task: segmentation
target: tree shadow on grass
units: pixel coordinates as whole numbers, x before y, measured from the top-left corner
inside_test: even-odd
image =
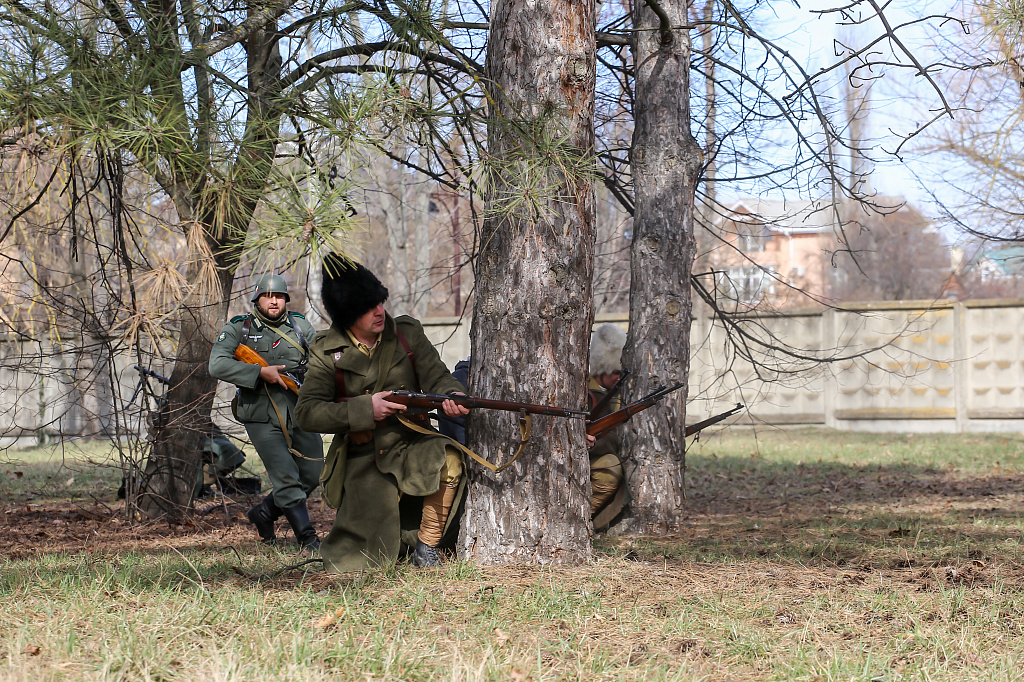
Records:
[[[805,565],[836,568],[898,569],[932,567],[973,561],[1018,563],[1024,534],[1024,474],[1012,471],[978,474],[901,462],[860,466],[833,462],[803,464],[733,456],[688,456],[687,491],[688,521],[674,534],[661,538],[611,538],[599,541],[598,547],[611,553],[630,552],[638,557],[715,562],[737,561],[798,562]]]

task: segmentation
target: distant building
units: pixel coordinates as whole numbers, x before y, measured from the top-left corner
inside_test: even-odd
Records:
[[[739,309],[757,306],[773,308],[810,306],[841,300],[866,300],[937,297],[950,270],[948,251],[929,221],[900,197],[876,197],[871,200],[875,210],[869,210],[860,205],[838,205],[829,200],[807,201],[771,201],[760,199],[742,199],[728,206],[714,223],[715,242],[706,239],[699,250],[695,271],[708,283],[712,272],[718,300]]]
[[[1014,243],[993,244],[989,242],[981,242],[952,248],[953,269],[959,287],[956,293],[958,299],[971,298],[1024,298],[1024,244]]]

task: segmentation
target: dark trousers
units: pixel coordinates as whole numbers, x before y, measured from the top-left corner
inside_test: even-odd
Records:
[[[320,434],[306,433],[293,426],[289,426],[289,434],[293,448],[304,456],[298,457],[290,453],[284,434],[276,421],[266,422],[246,422],[245,427],[248,435],[263,463],[272,484],[275,504],[282,509],[287,509],[303,502],[318,487],[323,466],[323,444]]]

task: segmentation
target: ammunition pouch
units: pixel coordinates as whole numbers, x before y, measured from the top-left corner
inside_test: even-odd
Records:
[[[373,440],[373,430],[363,430],[365,431],[349,432],[346,436],[349,442],[358,445],[363,445]]]

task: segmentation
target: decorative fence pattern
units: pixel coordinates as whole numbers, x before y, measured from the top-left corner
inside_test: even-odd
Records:
[[[743,402],[750,410],[735,422],[776,426],[820,425],[842,430],[893,432],[947,432],[1024,431],[1024,302],[1017,300],[963,302],[912,302],[861,304],[838,310],[797,310],[744,317],[743,326],[750,338],[747,357],[737,353],[723,324],[713,317],[697,316],[692,325],[688,421],[696,421]],[[425,327],[449,365],[469,355],[468,327],[454,318],[425,321]],[[627,329],[627,316],[599,316],[598,323],[611,322]]]
[[[737,422],[775,426],[820,425],[843,430],[927,432],[1024,431],[1024,301],[974,301],[963,303],[883,303],[859,305],[840,310],[797,310],[741,318],[745,351],[738,353],[720,319],[696,316],[692,329],[689,421],[695,421],[742,401],[749,409]],[[34,341],[13,338],[0,341],[0,446],[83,436],[119,436],[140,432],[143,415],[138,407],[125,408],[137,384],[136,357],[105,357],[94,348],[82,354],[80,341],[70,339]],[[468,325],[453,317],[422,320],[449,367],[469,355]],[[239,431],[225,408],[234,389],[221,384],[215,408],[216,421],[229,430]],[[597,323],[611,322],[627,328],[626,316],[601,316]],[[170,368],[153,358],[149,368],[166,374]],[[114,418],[115,413],[129,416],[125,422]]]

